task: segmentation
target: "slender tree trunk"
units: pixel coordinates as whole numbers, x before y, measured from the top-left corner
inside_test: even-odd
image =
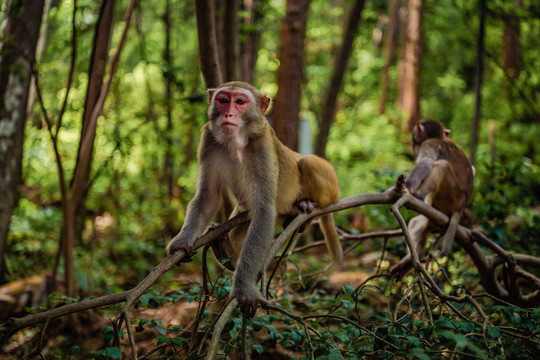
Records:
[[[9,230],[12,212],[18,201],[19,195],[19,186],[21,179],[21,167],[23,151],[24,129],[30,81],[35,61],[35,54],[43,12],[44,0],[20,0],[18,1],[8,1],[5,14],[2,20],[0,50],[0,210],[0,284],[5,282],[6,269],[5,256],[7,248],[7,238]]]
[[[422,40],[421,33],[422,23],[421,19],[422,15],[422,0],[409,0],[408,9],[407,38],[402,66],[402,75],[399,101],[398,105],[402,108],[406,116],[405,131],[412,131],[415,124],[420,117],[419,87],[422,49]]]
[[[42,54],[45,48],[47,41],[49,24],[48,20],[48,16],[52,6],[52,0],[44,0],[44,7],[40,29],[40,33],[36,48],[36,63],[39,63]],[[35,86],[34,75],[33,74],[30,87],[26,112],[27,118],[28,121],[32,122],[36,121],[36,125],[41,129],[41,123],[37,122],[40,120],[34,120],[33,112],[36,98],[36,90]]]
[[[502,55],[503,59],[503,67],[513,79],[518,78],[520,71],[520,58],[519,35],[519,29],[520,25],[518,16],[511,15],[504,20],[503,51]],[[522,6],[522,0],[514,0],[516,9],[520,9]]]
[[[224,21],[224,29],[223,33],[226,40],[224,42],[225,58],[224,66],[225,64],[225,73],[224,80],[227,81],[240,80],[239,74],[240,70],[239,57],[240,46],[239,39],[239,21],[238,17],[239,7],[238,0],[226,0],[225,16]]]
[[[484,67],[483,59],[484,53],[485,28],[486,6],[486,0],[480,0],[479,5],[479,21],[480,19],[477,43],[476,66],[475,89],[475,111],[473,121],[470,152],[470,160],[473,165],[475,164],[478,141],[479,124],[481,116],[482,96],[483,69]]]
[[[287,146],[292,149],[296,149],[299,120],[301,87],[303,80],[303,54],[307,20],[310,0],[287,0],[286,13],[283,21],[280,35],[281,43],[279,53],[280,65],[277,74],[278,91],[274,100],[273,113],[274,128],[279,139]]]
[[[63,231],[62,231],[66,293],[69,297],[75,295],[75,284],[74,245],[77,235],[76,224],[78,216],[82,213],[92,164],[93,149],[97,123],[93,119],[95,109],[101,96],[102,89],[109,49],[114,5],[115,0],[104,0],[102,4],[99,18],[96,27],[93,51],[91,58],[88,86],[82,125],[81,138],[76,165],[68,194],[63,200]]]
[[[220,62],[218,56],[218,51],[216,39],[216,35],[213,10],[213,5],[212,0],[196,0],[196,10],[197,22],[201,68],[206,84],[207,88],[213,88],[219,86],[223,81],[223,79]]]
[[[79,210],[84,204],[92,161],[93,149],[98,117],[100,116],[114,76],[128,31],[136,0],[131,0],[128,6],[124,20],[125,24],[117,49],[111,59],[107,82],[103,82],[103,75],[99,78],[95,76],[96,72],[103,74],[107,65],[105,61],[97,62],[98,59],[104,59],[97,54],[103,54],[102,47],[109,46],[109,39],[103,33],[110,33],[110,29],[100,28],[112,25],[106,20],[98,20],[96,27],[95,51],[92,57],[88,91],[80,143],[77,162],[69,192],[63,200],[63,228],[62,232],[65,269],[66,295],[70,296],[75,294],[75,273],[73,253],[74,241],[77,234],[75,226]],[[108,2],[113,0],[104,0],[102,9],[109,6]],[[102,85],[99,91],[94,88],[96,81]],[[104,10],[100,17],[106,17],[109,10]],[[98,97],[93,101],[92,95],[98,93]]]
[[[356,0],[354,5],[351,10],[346,29],[343,35],[343,41],[335,64],[331,81],[329,88],[325,95],[322,111],[319,133],[317,138],[315,152],[318,155],[324,157],[325,151],[330,129],[335,117],[337,97],[340,90],[345,72],[353,47],[355,37],[358,30],[365,1],[363,0]]]
[[[167,189],[168,198],[171,202],[173,194],[173,181],[172,146],[172,101],[173,103],[172,94],[172,86],[173,70],[170,49],[171,24],[170,23],[170,0],[166,0],[166,8],[164,16],[165,30],[165,43],[164,60],[167,69],[164,75],[166,88],[166,108],[167,118],[166,141],[166,146],[164,164],[164,178]]]
[[[216,48],[218,60],[220,65],[220,69],[223,79],[225,78],[225,66],[226,62],[225,57],[225,48],[227,44],[224,32],[225,26],[225,16],[227,4],[227,1],[223,0],[213,0],[213,8],[214,30],[214,34],[216,41]]]
[[[249,29],[245,35],[246,39],[241,45],[241,53],[240,57],[241,61],[241,80],[252,84],[253,81],[253,74],[255,69],[255,65],[257,61],[257,53],[259,45],[261,33],[257,28],[257,25],[263,17],[262,8],[264,4],[267,0],[244,0],[244,9],[249,15],[245,20],[245,27]]]
[[[381,96],[379,106],[379,114],[384,114],[386,101],[387,101],[389,84],[389,70],[392,65],[394,58],[399,28],[399,14],[400,0],[389,0],[389,25],[387,35],[385,64],[382,71]]]

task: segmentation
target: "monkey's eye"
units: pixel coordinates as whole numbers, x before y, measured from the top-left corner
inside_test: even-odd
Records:
[[[246,104],[246,101],[242,99],[238,99],[236,102],[237,104],[242,105]]]
[[[218,99],[218,101],[220,104],[224,104],[228,103],[228,99],[224,97],[222,97]]]

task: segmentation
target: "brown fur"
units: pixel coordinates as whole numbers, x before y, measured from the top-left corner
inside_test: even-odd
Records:
[[[444,256],[449,254],[460,217],[468,203],[473,189],[474,169],[466,155],[447,135],[441,123],[432,119],[419,121],[413,130],[413,150],[417,156],[416,166],[406,180],[405,185],[410,193],[450,216],[450,222],[447,230],[441,237],[442,248],[438,256]],[[426,240],[434,226],[428,219],[420,215],[410,220],[409,226],[410,233],[420,257],[422,257]],[[410,254],[403,258],[391,271],[401,275],[411,267],[411,258]]]
[[[254,316],[257,303],[266,304],[265,300],[255,285],[262,274],[264,265],[268,257],[277,217],[289,217],[301,213],[297,202],[302,201],[310,207],[315,205],[321,208],[338,201],[339,189],[337,177],[333,168],[327,161],[314,155],[301,155],[289,149],[280,142],[263,115],[270,100],[248,84],[239,82],[230,82],[208,91],[210,104],[208,112],[209,122],[203,126],[198,155],[199,167],[197,193],[189,205],[182,231],[168,245],[168,252],[184,249],[191,253],[194,241],[200,235],[218,208],[220,202],[232,202],[236,204],[231,216],[246,209],[251,212],[251,222],[232,231],[224,243],[214,246],[216,256],[230,257],[235,271],[231,296],[237,298],[244,313],[248,316]],[[249,106],[233,119],[228,109],[222,113],[213,100],[221,93],[232,93],[238,90],[250,98]],[[341,266],[343,254],[334,223],[333,216],[328,214],[321,223],[333,260]],[[239,126],[232,131],[223,127],[224,118],[238,121]]]

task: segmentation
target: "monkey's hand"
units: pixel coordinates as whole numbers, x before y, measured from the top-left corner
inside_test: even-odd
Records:
[[[182,233],[180,233],[171,240],[167,247],[168,255],[180,250],[184,250],[186,254],[182,259],[181,262],[189,262],[193,260],[192,257],[196,252],[193,248],[193,241],[187,237],[182,235]]]
[[[311,200],[307,199],[303,199],[296,202],[296,206],[302,211],[308,214],[310,214],[318,205],[317,203]]]
[[[262,295],[258,288],[254,285],[249,286],[245,284],[240,286],[233,285],[233,288],[230,294],[231,298],[236,298],[238,301],[242,312],[247,319],[254,317],[257,309],[257,305],[260,304],[264,309],[270,304]]]

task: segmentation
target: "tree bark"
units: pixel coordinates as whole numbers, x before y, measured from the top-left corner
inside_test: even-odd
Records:
[[[172,106],[173,102],[172,95],[172,80],[174,76],[170,49],[171,31],[170,14],[171,10],[170,5],[170,0],[166,0],[166,8],[163,19],[164,19],[165,31],[165,43],[164,60],[166,67],[166,71],[164,74],[166,90],[166,110],[167,118],[166,141],[166,145],[164,163],[164,182],[167,188],[167,192],[169,203],[172,199],[173,193],[173,181],[172,146]]]
[[[281,42],[279,53],[280,65],[277,74],[278,91],[274,100],[273,111],[272,115],[274,123],[274,129],[278,137],[285,145],[294,150],[297,148],[297,138],[299,121],[301,86],[303,81],[303,54],[307,20],[310,0],[287,0],[286,12],[282,25],[280,36]]]
[[[253,75],[257,58],[257,53],[260,41],[261,31],[257,31],[257,26],[263,16],[262,9],[267,0],[244,0],[244,9],[249,15],[245,20],[246,29],[248,29],[245,35],[246,41],[241,44],[240,61],[241,71],[240,75],[242,80],[248,83],[253,83]]]
[[[382,71],[381,96],[379,106],[379,114],[384,114],[386,101],[387,101],[389,84],[390,83],[389,76],[389,70],[393,62],[396,49],[397,39],[399,31],[399,16],[400,0],[389,0],[389,25],[387,34],[386,51],[385,64]]]
[[[223,42],[224,46],[225,73],[224,80],[227,81],[236,81],[240,79],[239,75],[240,71],[239,56],[240,49],[239,36],[239,17],[238,19],[239,5],[238,0],[227,0],[226,3],[224,22],[224,28],[223,33],[226,40]]]
[[[73,252],[75,240],[77,236],[76,223],[84,205],[92,162],[94,141],[97,123],[93,118],[96,107],[100,100],[108,55],[112,25],[113,11],[115,0],[104,0],[101,7],[100,15],[96,24],[93,52],[91,58],[88,87],[82,124],[81,139],[78,152],[77,160],[69,192],[63,200],[63,227],[62,232],[66,294],[71,297],[75,295],[75,275],[74,256]]]
[[[423,0],[409,0],[408,9],[407,39],[404,52],[404,59],[402,59],[402,69],[400,83],[400,95],[398,98],[398,104],[403,110],[406,116],[405,131],[412,131],[416,122],[420,117],[419,87],[422,49],[422,40],[421,33],[422,23],[421,19],[422,15],[422,4]]]
[[[31,78],[35,62],[35,54],[43,12],[44,0],[20,0],[18,1],[8,1],[5,14],[2,23],[2,30],[0,48],[0,208],[0,284],[5,282],[6,269],[5,256],[7,248],[7,238],[9,230],[12,212],[18,201],[19,195],[19,186],[21,179],[24,132],[27,104]]]
[[[329,88],[325,95],[323,105],[319,132],[316,143],[315,153],[321,157],[325,157],[325,151],[330,129],[335,117],[335,113],[338,94],[341,88],[342,82],[353,47],[354,40],[358,31],[362,12],[365,2],[364,0],[356,0],[354,5],[351,10],[346,29],[343,35],[342,45],[337,59],[335,64],[331,81]]]
[[[51,0],[44,0],[44,6],[38,41],[36,47],[35,56],[36,62],[39,62],[42,54],[45,49],[47,41],[49,29],[48,15],[53,5]],[[34,75],[30,84],[30,88],[28,97],[28,101],[26,110],[27,120],[30,122],[32,122],[40,128],[42,124],[41,124],[38,119],[34,119],[33,112],[36,99],[36,90],[35,86]],[[53,6],[57,6],[56,4]]]
[[[221,67],[218,55],[213,9],[213,5],[212,0],[198,0],[196,3],[196,12],[200,55],[201,69],[207,88],[213,88],[219,86],[223,81]]]
[[[481,116],[482,96],[482,91],[483,71],[484,65],[483,61],[484,53],[484,49],[486,6],[486,0],[480,0],[479,5],[479,18],[480,22],[479,24],[477,44],[476,64],[475,87],[475,110],[472,129],[470,153],[470,160],[473,165],[475,164],[478,141],[479,124]]]
[[[503,56],[503,67],[513,79],[518,78],[520,71],[520,58],[519,35],[519,26],[520,28],[519,18],[513,14],[511,14],[504,20],[503,49],[502,58]],[[522,8],[522,0],[514,0],[516,10]]]

